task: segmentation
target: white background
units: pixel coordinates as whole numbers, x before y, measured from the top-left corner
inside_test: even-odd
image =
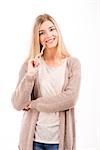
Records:
[[[19,70],[24,60],[27,56],[30,46],[33,23],[36,16],[42,13],[48,13],[53,16],[58,23],[62,33],[66,46],[71,54],[76,57],[80,59],[82,68],[82,77],[80,93],[79,99],[76,106],[76,116],[77,124],[76,122],[77,130],[77,150],[100,150],[100,116],[99,118],[100,110],[100,96],[99,92],[100,86],[100,66],[99,68],[100,58],[99,51],[100,47],[99,42],[100,36],[100,32],[99,28],[100,24],[99,22],[100,12],[100,5],[99,1],[95,0],[8,0],[0,0],[0,150],[18,150],[17,147],[22,116],[23,113],[17,111],[12,107],[11,100],[11,96],[14,89],[17,83]]]

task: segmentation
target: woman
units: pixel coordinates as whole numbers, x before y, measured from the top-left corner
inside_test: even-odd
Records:
[[[31,48],[28,59],[24,63],[21,68],[19,75],[19,80],[15,91],[12,97],[12,104],[17,110],[21,110],[25,111],[23,118],[19,144],[19,149],[22,150],[75,150],[75,139],[76,141],[75,132],[75,126],[74,109],[78,96],[79,91],[81,74],[80,67],[80,63],[78,59],[70,56],[66,49],[62,39],[60,31],[55,20],[48,14],[44,14],[37,17],[34,25],[33,32]]]

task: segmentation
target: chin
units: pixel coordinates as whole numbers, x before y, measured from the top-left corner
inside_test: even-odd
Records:
[[[46,48],[51,49],[58,47],[56,46],[50,46]]]
[[[50,44],[52,45],[47,45],[47,48],[51,49],[52,48],[56,48],[57,46],[57,44]]]

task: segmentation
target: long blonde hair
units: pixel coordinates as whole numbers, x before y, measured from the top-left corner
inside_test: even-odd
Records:
[[[42,23],[48,20],[52,22],[56,28],[56,29],[58,33],[58,38],[59,36],[58,41],[57,50],[58,54],[63,56],[64,57],[69,57],[70,55],[67,51],[67,50],[63,41],[63,39],[59,28],[55,20],[51,16],[47,14],[42,14],[44,15],[40,15],[36,18],[33,29],[32,34],[31,49],[30,47],[29,55],[27,59],[27,62],[30,58],[34,58],[39,52],[40,54],[41,46],[41,45],[39,41],[39,29]]]

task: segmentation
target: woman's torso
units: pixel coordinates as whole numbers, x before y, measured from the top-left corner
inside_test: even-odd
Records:
[[[44,60],[45,59],[41,58],[41,62],[39,68],[39,82],[40,86],[41,94],[43,97],[53,96],[59,94],[61,91],[64,83],[65,71],[66,65],[66,61],[65,59],[64,63],[56,67],[52,67],[47,65]],[[59,112],[48,113],[46,112],[40,112],[39,115],[36,127],[35,137],[35,141],[39,142],[48,143],[59,143]]]

